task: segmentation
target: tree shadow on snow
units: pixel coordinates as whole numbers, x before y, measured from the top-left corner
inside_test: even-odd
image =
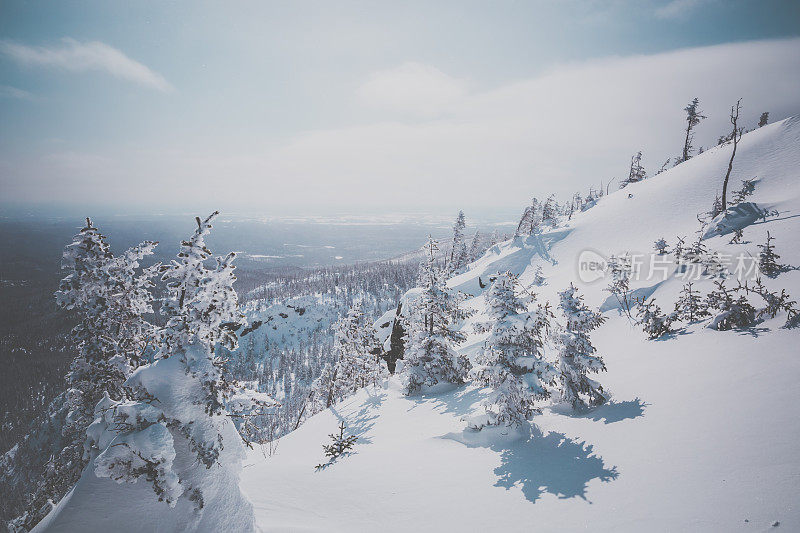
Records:
[[[344,422],[347,429],[347,433],[358,437],[357,444],[372,444],[372,439],[369,433],[379,415],[379,411],[382,404],[386,397],[386,393],[378,389],[372,390],[367,389],[368,396],[361,406],[358,410],[348,414],[343,414],[341,410],[350,406],[350,403],[341,404],[331,407],[331,411],[338,420]]]
[[[478,401],[482,400],[485,394],[478,388],[466,388],[460,387],[443,393],[435,394],[431,393],[427,394],[413,395],[406,398],[418,404],[425,403],[431,404],[439,412],[463,416],[474,411],[475,405]],[[409,410],[414,409],[417,405],[413,405]]]
[[[546,493],[552,494],[561,499],[567,499],[577,497],[588,501],[587,492],[589,482],[596,479],[607,483],[618,478],[619,474],[616,467],[607,468],[602,458],[594,454],[593,446],[556,432],[549,432],[546,436],[534,428],[529,437],[509,442],[505,441],[486,442],[470,441],[467,430],[461,434],[448,434],[443,437],[458,441],[469,447],[483,447],[491,449],[500,455],[501,464],[493,470],[497,477],[495,486],[509,490],[514,487],[519,487],[527,500],[534,503]]]
[[[600,421],[609,424],[629,419],[633,419],[644,416],[644,410],[649,405],[638,398],[622,402],[618,402],[612,401],[604,405],[599,406],[588,412],[578,413],[572,416],[583,418],[587,418],[594,421]]]

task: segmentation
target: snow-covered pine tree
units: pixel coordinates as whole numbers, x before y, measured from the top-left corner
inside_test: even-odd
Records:
[[[644,168],[641,163],[642,156],[642,152],[640,151],[632,157],[628,178],[624,179],[620,184],[620,189],[624,188],[628,185],[644,180],[647,176]]]
[[[767,125],[769,118],[769,112],[763,112],[760,116],[758,124],[758,127],[762,127],[766,125]]]
[[[757,245],[760,250],[759,255],[759,271],[769,278],[774,278],[785,270],[785,266],[780,264],[778,261],[780,257],[774,250],[774,246],[771,241],[775,240],[767,230],[767,239],[765,244],[761,245]]]
[[[651,298],[640,302],[636,312],[637,322],[643,329],[650,339],[655,339],[672,332],[671,325],[673,320],[673,316],[664,314],[661,309],[655,302],[655,298]]]
[[[674,312],[675,316],[678,320],[684,320],[690,323],[703,318],[710,316],[706,303],[701,296],[699,292],[694,290],[691,281],[684,285],[684,286],[676,303]]]
[[[355,303],[346,316],[340,319],[334,327],[335,333],[334,350],[337,356],[337,377],[334,393],[335,401],[353,394],[365,386],[377,384],[389,374],[384,361],[379,357],[380,347],[371,325],[364,314],[360,303]]]
[[[145,257],[151,255],[157,243],[146,241],[117,256],[112,254],[104,236],[87,217],[86,224],[65,249],[61,266],[69,274],[60,282],[56,297],[59,307],[77,312],[81,322],[71,331],[72,341],[78,352],[67,375],[67,391],[64,397],[68,413],[61,431],[66,446],[49,460],[44,476],[29,499],[29,507],[23,515],[14,520],[14,528],[19,531],[29,530],[47,514],[53,502],[58,502],[78,480],[87,462],[84,452],[87,428],[94,420],[95,405],[106,395],[120,400],[125,394],[123,385],[130,372],[140,364],[142,356],[154,333],[154,328],[142,315],[152,312],[152,278],[155,274],[154,266],[139,273],[139,263]]]
[[[432,386],[440,382],[463,383],[470,368],[469,359],[455,350],[453,345],[464,340],[464,336],[452,326],[454,318],[466,317],[467,313],[462,309],[457,309],[457,299],[447,291],[444,277],[436,264],[435,255],[437,248],[437,242],[429,236],[426,259],[421,263],[419,281],[422,291],[418,299],[413,302],[406,330],[406,343],[402,376],[404,390],[406,394],[416,393],[424,386]]]
[[[554,194],[551,194],[542,206],[542,225],[554,226],[553,227],[557,225],[560,217],[559,207]]]
[[[474,429],[496,425],[519,426],[536,412],[535,402],[550,396],[546,386],[553,383],[556,373],[554,367],[544,358],[544,348],[553,316],[548,306],[539,306],[534,312],[528,312],[528,305],[534,301],[532,296],[522,297],[517,293],[520,289],[518,279],[511,272],[499,272],[485,296],[488,320],[475,325],[478,332],[488,332],[488,336],[476,360],[477,364],[470,373],[473,379],[494,389],[482,404],[486,413],[470,418],[468,424]]]
[[[727,289],[724,284],[724,280],[715,280],[716,288],[706,296],[707,309],[716,311],[708,327],[721,331],[750,327],[756,322],[756,311],[744,295],[735,296],[741,289],[738,287],[732,291]]]
[[[238,488],[238,478],[244,453],[243,442],[225,412],[225,398],[234,390],[225,372],[225,360],[219,356],[221,349],[234,350],[237,345],[236,330],[244,324],[234,289],[234,253],[215,258],[215,266],[208,266],[211,254],[204,241],[218,211],[203,220],[196,218],[197,228],[191,238],[182,242],[178,258],[160,268],[169,294],[161,308],[168,320],[160,335],[158,358],[154,363],[138,368],[125,383],[134,398],[119,402],[107,397],[97,405],[97,419],[88,430],[94,471],[98,477],[108,477],[118,482],[145,482],[151,485],[158,499],[174,506],[184,497],[196,508],[194,529],[211,529],[223,527],[215,523],[217,515],[231,518],[230,512],[220,513],[219,505],[237,509],[240,515],[235,517],[239,524],[253,524],[252,509]]]
[[[662,255],[668,254],[668,244],[663,237],[658,239],[658,240],[654,242],[654,249],[657,254]]]
[[[477,228],[471,240],[471,241],[467,256],[467,263],[473,262],[479,258],[484,250],[481,244],[481,237],[479,231]]]
[[[542,223],[542,211],[543,207],[541,203],[534,197],[531,202],[531,205],[526,207],[523,213],[514,236],[532,235],[540,232],[540,228]]]
[[[453,235],[452,246],[450,256],[448,263],[448,269],[450,273],[454,273],[460,271],[467,262],[467,256],[468,252],[465,240],[464,232],[465,228],[465,217],[463,211],[459,211],[458,215],[453,227]]]
[[[560,299],[559,306],[566,320],[564,330],[559,333],[558,338],[560,342],[558,369],[558,378],[560,385],[560,400],[576,408],[599,405],[608,401],[609,397],[600,384],[588,377],[588,373],[596,373],[607,370],[601,356],[596,355],[596,349],[590,341],[589,333],[601,325],[605,320],[602,314],[587,307],[574,285],[570,284],[569,288],[559,293]]]
[[[691,153],[693,148],[692,143],[694,135],[694,128],[699,124],[701,120],[707,118],[702,113],[699,107],[699,98],[694,98],[684,109],[687,114],[686,120],[687,122],[687,127],[685,137],[685,141],[681,156],[676,164],[686,161],[691,157]]]

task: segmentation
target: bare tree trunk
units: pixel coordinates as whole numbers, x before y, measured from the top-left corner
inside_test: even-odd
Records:
[[[682,162],[688,160],[688,153],[690,137],[691,129],[691,121],[690,121],[688,126],[687,127],[684,147],[683,150],[682,158]]]
[[[741,136],[741,132],[739,130],[737,125],[739,116],[741,98],[739,99],[736,104],[731,110],[731,114],[730,118],[733,128],[732,132],[733,148],[725,178],[723,184],[721,203],[722,212],[727,211],[727,189],[738,142]]]

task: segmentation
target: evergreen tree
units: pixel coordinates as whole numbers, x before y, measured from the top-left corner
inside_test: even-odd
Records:
[[[483,402],[485,416],[474,417],[470,422],[470,426],[476,429],[494,425],[519,426],[536,412],[535,401],[549,397],[546,385],[554,383],[555,369],[544,358],[544,347],[553,316],[548,306],[539,306],[535,312],[527,312],[528,303],[532,303],[533,297],[523,298],[518,295],[519,285],[517,278],[509,272],[502,272],[497,275],[489,290],[485,293],[488,321],[476,324],[476,331],[488,332],[488,336],[477,358],[477,364],[471,372],[472,378],[494,390]]]
[[[559,335],[560,344],[558,369],[561,394],[561,401],[571,404],[573,408],[582,408],[588,405],[599,405],[608,401],[609,397],[600,384],[590,378],[586,375],[606,370],[603,360],[596,353],[596,349],[591,343],[588,333],[601,325],[605,319],[602,314],[589,308],[583,301],[582,296],[577,293],[577,289],[571,284],[569,288],[559,293],[560,299],[559,306],[566,320],[565,328]]]
[[[526,207],[521,218],[514,236],[532,235],[540,232],[543,216],[542,214],[543,208],[542,204],[534,197],[532,200],[531,205]]]
[[[766,125],[767,125],[769,118],[769,112],[763,112],[760,116],[758,124],[758,127],[762,127]]]
[[[736,297],[739,288],[730,291],[725,286],[723,280],[715,280],[716,288],[706,296],[706,304],[708,309],[717,310],[708,327],[721,331],[751,327],[756,321],[756,311],[743,294]]]
[[[542,206],[542,224],[555,227],[558,223],[560,215],[558,203],[556,202],[555,195],[550,195]]]
[[[211,251],[204,245],[217,211],[204,220],[196,219],[198,227],[190,239],[182,242],[178,258],[160,269],[170,295],[161,306],[167,320],[160,336],[158,360],[139,369],[125,382],[134,398],[118,402],[106,396],[97,406],[97,418],[88,431],[94,470],[97,476],[131,483],[141,480],[151,485],[159,500],[174,506],[182,496],[196,505],[198,524],[214,524],[215,512],[207,515],[203,511],[213,500],[207,500],[222,490],[228,493],[226,501],[213,501],[213,506],[231,506],[246,514],[238,519],[252,522],[252,511],[238,488],[238,478],[244,452],[241,438],[228,418],[224,403],[235,390],[225,370],[224,350],[233,351],[237,346],[236,332],[244,323],[234,289],[234,253],[215,258],[215,265],[209,266]],[[212,527],[196,525],[198,529]]]
[[[655,302],[655,297],[645,301],[641,301],[636,313],[638,322],[650,339],[655,339],[672,332],[671,325],[673,320],[673,316],[663,314],[660,308]]]
[[[338,371],[334,395],[337,400],[353,394],[367,385],[375,385],[389,374],[384,361],[379,357],[380,347],[373,330],[362,310],[361,304],[357,303],[351,308],[346,316],[339,320],[335,326],[334,352],[338,355],[337,361]]]
[[[786,269],[784,266],[778,263],[780,257],[774,250],[774,245],[772,245],[773,238],[770,235],[769,231],[767,231],[767,239],[765,244],[757,246],[760,250],[759,255],[759,271],[768,277],[774,278]]]
[[[635,183],[643,180],[647,177],[645,169],[641,164],[642,152],[640,151],[632,157],[628,178],[622,181],[619,188],[622,189],[631,183]]]
[[[754,193],[755,189],[756,179],[747,179],[742,181],[742,186],[740,190],[733,191],[731,200],[733,204],[738,204],[744,202],[746,198]]]
[[[659,238],[654,244],[654,249],[658,255],[665,255],[669,253],[667,249],[668,245],[664,238]]]
[[[710,316],[706,304],[701,297],[699,291],[693,290],[693,284],[690,282],[685,284],[675,305],[675,309],[674,313],[676,318],[680,320],[685,320],[691,323],[702,318]]]
[[[481,244],[481,238],[480,234],[478,230],[476,230],[471,242],[467,256],[467,263],[472,262],[476,260],[481,256],[484,249]]]
[[[687,120],[687,125],[683,150],[680,159],[677,163],[687,161],[691,156],[692,148],[692,143],[694,135],[694,130],[701,120],[707,118],[702,113],[699,107],[699,98],[695,98],[683,109],[687,112],[686,122]]]
[[[87,429],[94,419],[95,407],[105,395],[120,400],[125,396],[124,383],[129,374],[140,365],[142,356],[155,331],[142,315],[152,312],[152,277],[156,274],[153,267],[139,272],[139,262],[145,257],[151,255],[157,243],[144,242],[115,257],[103,236],[87,217],[85,225],[63,252],[62,268],[69,274],[60,282],[56,297],[59,307],[77,312],[81,322],[71,331],[72,341],[78,352],[67,375],[67,391],[64,397],[67,414],[61,430],[65,447],[52,457],[47,466],[45,474],[30,497],[27,512],[14,520],[14,527],[20,530],[29,530],[44,517],[55,502],[59,501],[78,480],[88,459],[84,453]]]
[[[463,211],[459,211],[458,215],[453,227],[453,234],[452,247],[448,266],[450,273],[454,273],[460,271],[467,262],[468,251],[466,245],[464,233],[465,227],[465,217]]]
[[[427,246],[427,258],[420,266],[420,284],[423,292],[413,304],[407,326],[406,337],[405,359],[402,377],[405,393],[412,394],[419,391],[423,385],[431,386],[440,382],[463,383],[470,366],[469,359],[460,354],[453,348],[454,344],[464,341],[464,337],[453,325],[454,319],[466,318],[467,314],[463,309],[458,309],[457,300],[448,291],[445,285],[445,280],[435,262],[436,242],[430,237]]]

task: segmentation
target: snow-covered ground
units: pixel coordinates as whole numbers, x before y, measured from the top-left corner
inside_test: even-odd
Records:
[[[366,390],[317,415],[278,442],[277,453],[266,458],[258,448],[249,452],[240,484],[254,505],[257,526],[264,531],[485,531],[577,531],[735,531],[800,530],[800,404],[798,330],[781,329],[785,315],[746,330],[719,332],[694,324],[653,342],[608,304],[607,281],[581,282],[578,258],[588,249],[603,256],[623,252],[649,254],[661,236],[673,246],[677,235],[691,242],[700,228],[696,215],[708,211],[725,175],[731,148],[728,144],[710,150],[666,172],[601,199],[596,206],[540,236],[518,238],[493,247],[466,272],[450,280],[449,286],[472,295],[468,303],[478,314],[463,325],[466,332],[483,311],[482,283],[499,270],[511,270],[529,284],[541,266],[547,284],[536,289],[539,301],[557,302],[555,294],[575,282],[591,306],[603,307],[609,320],[591,335],[609,370],[597,378],[613,396],[612,403],[579,415],[545,404],[529,435],[502,435],[497,432],[465,433],[461,417],[475,411],[484,392],[470,385],[411,398],[402,397],[394,378],[382,389]],[[745,134],[738,148],[730,187],[737,190],[742,179],[757,178],[756,192],[747,200],[778,214],[753,222],[744,229],[744,244],[728,244],[731,235],[709,237],[705,242],[710,249],[729,256],[756,255],[769,229],[783,263],[800,266],[800,118],[796,117]],[[83,531],[107,531],[94,516],[115,512],[134,492],[88,474],[45,523],[54,526],[80,523]],[[324,461],[322,447],[341,419],[358,438],[354,453],[319,471],[314,466]],[[669,268],[667,278],[643,275],[632,287],[654,297],[669,312],[684,282]],[[791,270],[765,282],[800,299],[800,270]],[[137,511],[155,516],[172,511],[153,502]],[[461,349],[470,356],[483,339],[472,333]],[[118,531],[140,531],[136,523],[121,523]],[[704,279],[694,286],[705,294],[713,282]]]
[[[785,317],[766,322],[751,330],[718,332],[696,323],[663,340],[651,341],[613,309],[593,339],[609,370],[598,378],[614,396],[612,403],[579,416],[552,406],[536,417],[532,438],[465,433],[461,417],[477,410],[483,391],[469,386],[438,394],[405,399],[392,381],[386,389],[364,392],[315,417],[280,441],[277,455],[265,459],[257,450],[251,453],[243,477],[243,488],[253,501],[259,526],[266,531],[309,530],[463,531],[494,530],[685,531],[766,531],[777,521],[784,530],[800,530],[800,461],[797,444],[800,440],[800,365],[797,330],[780,329]],[[556,292],[575,282],[591,305],[602,306],[608,298],[606,279],[583,284],[578,273],[578,258],[585,249],[606,256],[623,252],[649,254],[660,236],[673,244],[678,235],[691,242],[700,228],[696,215],[709,210],[726,171],[731,146],[720,146],[660,175],[604,198],[594,207],[540,237],[521,238],[496,246],[448,285],[475,296],[468,303],[479,313],[463,327],[480,318],[483,302],[479,283],[499,270],[510,270],[529,283],[540,265],[548,282],[537,290],[540,301],[556,302]],[[744,229],[745,244],[729,245],[730,234],[706,239],[707,247],[726,255],[757,255],[769,229],[784,263],[800,265],[797,216],[800,210],[800,119],[794,118],[756,130],[743,137],[734,164],[730,188],[738,189],[742,178],[759,180],[752,202],[780,213]],[[322,447],[341,419],[359,439],[354,453],[320,472],[313,467],[323,460]],[[684,282],[671,269],[667,280],[645,275],[632,286],[656,297],[668,312]],[[766,283],[800,297],[800,271],[789,271]],[[482,338],[472,334],[462,348],[472,354]],[[697,282],[695,287],[707,293],[713,282]]]

